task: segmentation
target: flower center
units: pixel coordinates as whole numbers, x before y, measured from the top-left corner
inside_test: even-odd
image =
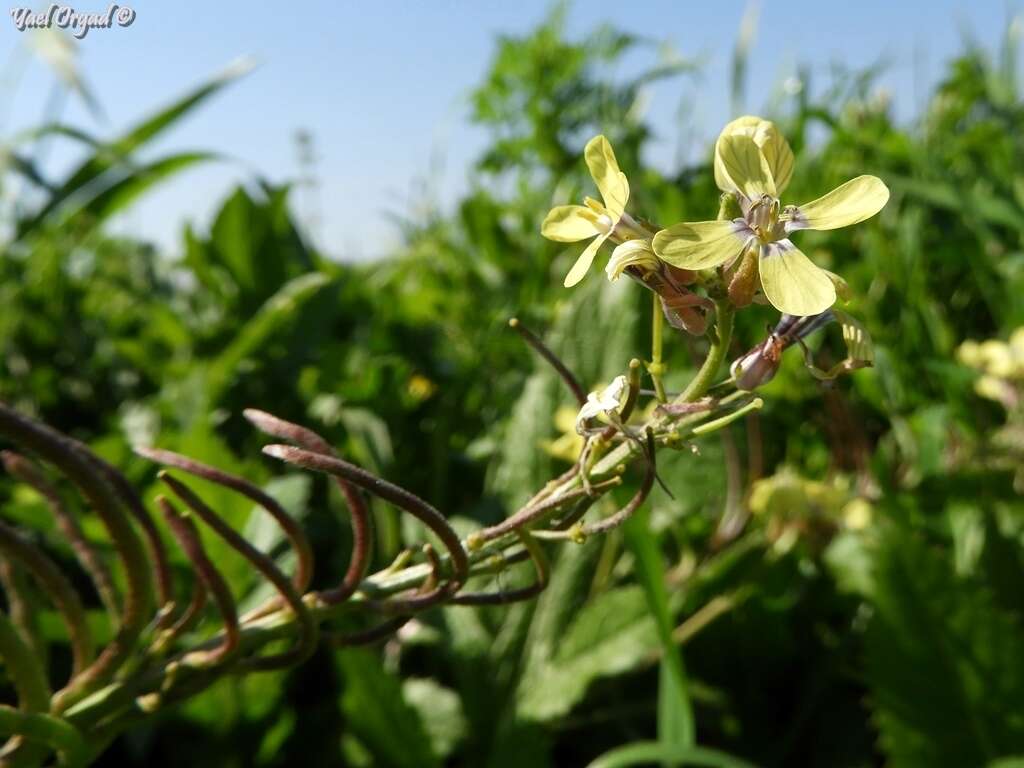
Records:
[[[786,237],[783,224],[780,220],[780,201],[768,195],[763,195],[760,199],[752,203],[746,213],[745,218],[746,223],[764,245]]]

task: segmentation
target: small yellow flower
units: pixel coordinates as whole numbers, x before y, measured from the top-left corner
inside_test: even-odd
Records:
[[[727,124],[716,142],[714,164],[716,182],[723,191],[736,194],[743,216],[732,220],[681,223],[657,233],[652,243],[658,257],[677,267],[696,270],[731,264],[751,249],[757,249],[760,280],[766,298],[781,312],[798,316],[816,315],[828,309],[836,300],[836,287],[829,273],[814,265],[789,239],[790,234],[801,229],[830,230],[858,223],[876,214],[888,202],[889,190],[878,177],[863,175],[849,181],[824,196],[807,204],[782,206],[779,197],[790,181],[794,162],[791,148],[771,122],[747,115]]]
[[[658,270],[660,265],[657,256],[654,254],[650,240],[642,239],[624,241],[615,248],[606,267],[606,273],[609,281],[614,282],[621,276],[627,267],[637,267],[644,273],[654,272]]]
[[[575,428],[577,411],[567,406],[562,406],[556,410],[553,418],[555,429],[560,435],[553,440],[543,442],[542,446],[550,456],[572,463],[578,459],[584,447],[584,438],[577,433]]]
[[[560,242],[574,242],[594,238],[574,264],[564,281],[565,287],[571,287],[580,282],[589,269],[598,250],[611,234],[622,217],[629,197],[629,186],[625,174],[621,172],[610,143],[603,135],[599,135],[589,141],[585,149],[585,161],[601,195],[602,203],[586,196],[584,206],[574,205],[557,206],[549,212],[542,225],[542,234],[549,239]]]
[[[429,399],[436,392],[437,386],[433,381],[419,373],[414,373],[410,378],[407,384],[407,391],[410,397],[416,401],[423,401]]]

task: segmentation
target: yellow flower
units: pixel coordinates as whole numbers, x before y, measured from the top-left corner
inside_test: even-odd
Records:
[[[542,446],[550,456],[572,463],[578,459],[584,447],[585,439],[577,433],[575,428],[577,411],[567,406],[557,408],[553,418],[555,428],[559,435],[556,439],[542,442]]]
[[[623,274],[627,267],[638,267],[643,273],[656,272],[659,267],[659,261],[653,251],[650,240],[643,239],[627,240],[615,248],[606,267],[606,273],[609,281],[614,282]]]
[[[594,238],[574,264],[564,281],[565,287],[571,287],[580,282],[590,267],[599,248],[606,241],[622,218],[629,195],[629,186],[625,175],[620,171],[611,145],[603,135],[598,135],[587,143],[584,154],[586,163],[602,198],[602,203],[586,196],[584,206],[574,205],[557,206],[549,212],[542,225],[542,234],[549,239],[560,242],[574,242]]]
[[[782,206],[779,198],[792,176],[793,156],[790,147],[771,122],[750,115],[730,122],[716,141],[714,167],[716,182],[723,191],[735,193],[743,216],[729,221],[708,221],[678,224],[658,233],[652,242],[656,255],[672,265],[690,270],[705,269],[731,264],[751,249],[757,250],[761,286],[768,301],[783,313],[800,316],[820,314],[836,301],[836,287],[829,273],[813,264],[789,239],[790,234],[801,229],[830,230],[861,222],[876,214],[888,202],[889,190],[878,177],[864,175],[848,181],[831,192],[807,204]]]

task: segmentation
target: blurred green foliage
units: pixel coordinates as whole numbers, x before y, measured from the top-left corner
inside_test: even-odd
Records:
[[[1014,37],[998,53],[970,46],[952,63],[918,119],[897,124],[871,73],[838,73],[820,89],[805,72],[801,91],[770,109],[798,156],[790,199],[808,201],[858,173],[875,173],[889,184],[894,197],[880,216],[850,231],[806,234],[803,245],[816,262],[845,276],[857,296],[852,307],[875,338],[877,365],[823,391],[792,354],[765,393],[761,415],[658,466],[675,499],[656,489],[645,526],[560,550],[549,589],[534,603],[503,608],[446,608],[424,615],[382,650],[323,651],[296,671],[227,682],[120,739],[100,764],[465,766],[582,765],[611,749],[697,727],[693,764],[730,765],[723,752],[763,766],[996,766],[1024,753],[1024,501],[1013,486],[1013,467],[989,460],[989,438],[1006,414],[974,393],[975,373],[958,363],[954,350],[966,339],[1006,338],[1024,319],[1024,115]],[[389,259],[368,265],[338,265],[311,248],[294,223],[286,188],[258,181],[232,192],[206,230],[184,229],[180,260],[106,231],[106,221],[159,182],[210,157],[190,151],[139,163],[136,152],[239,74],[219,76],[108,143],[55,123],[8,142],[2,182],[18,192],[18,205],[6,210],[0,267],[0,397],[89,443],[147,489],[153,471],[128,451],[133,442],[156,442],[263,482],[312,532],[325,585],[342,574],[349,544],[342,503],[319,477],[273,476],[239,412],[252,405],[312,425],[357,461],[423,495],[456,520],[493,523],[563,466],[541,447],[556,436],[553,414],[571,399],[505,326],[514,314],[543,334],[588,386],[607,381],[647,347],[646,296],[593,275],[571,293],[559,287],[573,250],[539,238],[538,224],[550,206],[586,190],[581,145],[598,131],[609,135],[634,186],[630,209],[662,225],[714,216],[718,203],[709,159],[671,174],[643,163],[651,131],[639,109],[648,82],[689,76],[693,63],[671,60],[623,82],[612,66],[648,44],[609,28],[569,41],[560,10],[527,36],[500,38],[491,68],[472,97],[472,118],[492,133],[471,190],[452,212],[404,222],[405,245]],[[33,530],[71,573],[77,568],[30,493],[5,485],[4,515]],[[63,180],[47,181],[32,160],[33,145],[45,137],[85,143],[89,157]],[[285,549],[274,530],[235,497],[211,487],[208,500],[251,540],[274,552]],[[378,567],[423,532],[379,506]],[[266,593],[244,564],[210,539],[244,605]],[[669,389],[682,385],[701,342],[678,336],[668,345]],[[772,313],[759,307],[740,316],[735,355],[760,339]],[[641,744],[605,759],[608,766],[672,759]],[[694,712],[672,691],[672,685],[687,685]],[[837,359],[832,338],[817,353]]]

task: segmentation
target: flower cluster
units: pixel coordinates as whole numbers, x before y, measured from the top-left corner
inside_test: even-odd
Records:
[[[583,155],[602,200],[585,197],[583,205],[561,205],[550,210],[542,225],[542,235],[559,243],[591,240],[565,277],[565,287],[574,286],[585,277],[602,245],[609,241],[615,245],[605,268],[609,281],[627,275],[655,293],[662,313],[671,325],[696,335],[705,334],[713,310],[732,312],[755,301],[770,304],[783,314],[776,332],[733,364],[731,371],[737,389],[751,390],[772,379],[784,349],[830,321],[839,321],[850,356],[828,372],[818,371],[808,357],[808,367],[820,380],[872,364],[869,335],[853,318],[832,308],[837,299],[849,296],[842,278],[815,265],[789,238],[800,230],[831,230],[861,222],[877,214],[887,203],[890,191],[879,178],[864,174],[848,181],[823,196],[801,205],[783,204],[781,197],[791,182],[795,161],[790,145],[772,122],[756,116],[743,116],[727,124],[715,143],[713,165],[715,181],[722,193],[719,219],[679,223],[660,229],[626,212],[631,189],[608,140],[602,134],[588,141]],[[657,389],[663,368],[658,347],[648,368]],[[655,346],[659,345],[660,318],[655,317]],[[580,415],[583,422],[596,415]]]
[[[597,136],[586,145],[585,158],[603,201],[585,198],[585,204],[554,207],[543,222],[542,233],[550,239],[567,243],[593,238],[565,278],[567,288],[580,282],[588,271],[600,246],[609,240],[617,244],[607,265],[607,275],[613,280],[631,268],[640,279],[666,265],[690,272],[720,269],[723,274],[751,261],[757,268],[746,272],[758,276],[763,297],[781,312],[797,316],[819,315],[836,302],[836,276],[814,265],[788,237],[802,229],[830,230],[862,222],[879,212],[889,199],[888,189],[879,178],[867,175],[856,177],[816,200],[800,205],[783,205],[779,199],[793,177],[794,157],[790,146],[771,121],[748,115],[728,123],[717,140],[714,155],[714,173],[717,186],[735,201],[734,216],[717,220],[679,223],[653,232],[625,212],[629,197],[629,182],[619,168],[612,148],[605,136]]]

